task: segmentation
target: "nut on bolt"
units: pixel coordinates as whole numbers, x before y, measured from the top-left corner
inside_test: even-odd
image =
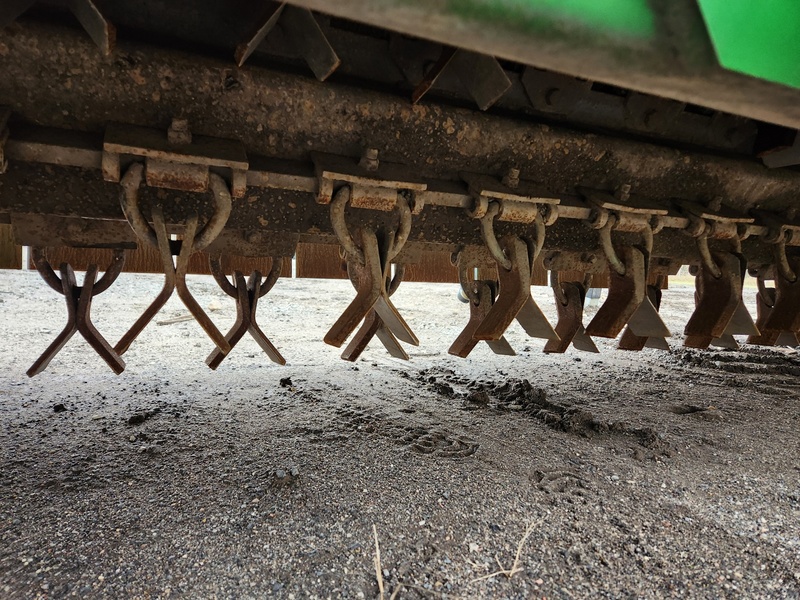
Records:
[[[263,240],[263,234],[258,231],[251,231],[246,234],[246,241],[251,244],[260,244]]]
[[[621,202],[626,202],[630,199],[631,185],[626,183],[618,186],[614,193],[614,197]]]
[[[519,185],[520,177],[520,169],[513,167],[509,167],[506,172],[502,179],[502,183],[507,187],[513,189],[517,188]]]
[[[376,148],[366,148],[359,162],[360,167],[368,171],[374,172],[379,168],[378,151]]]
[[[170,145],[187,145],[192,143],[192,135],[189,127],[189,123],[187,119],[177,118],[173,118],[167,132],[167,140]]]
[[[544,97],[545,103],[549,106],[554,106],[560,101],[561,97],[561,89],[553,87],[555,88],[550,88],[545,92]]]

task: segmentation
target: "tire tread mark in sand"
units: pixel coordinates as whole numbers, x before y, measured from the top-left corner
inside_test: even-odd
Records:
[[[435,426],[408,423],[405,419],[389,416],[371,408],[348,405],[335,409],[335,425],[349,433],[354,432],[365,434],[369,436],[376,435],[394,440],[398,444],[417,454],[427,455],[445,458],[457,458],[473,456],[479,447],[478,443],[468,438]]]
[[[548,493],[556,492],[559,493],[568,493],[578,496],[584,496],[590,489],[585,479],[579,475],[571,471],[560,469],[544,469],[535,471],[535,480],[539,489]]]
[[[469,410],[492,408],[503,411],[514,411],[536,419],[556,430],[587,437],[595,435],[604,435],[636,439],[640,445],[651,450],[666,453],[671,451],[669,445],[657,431],[648,427],[636,428],[622,421],[604,421],[597,418],[592,412],[579,407],[559,404],[548,400],[545,390],[535,387],[526,379],[507,379],[500,382],[495,382],[482,380],[470,382],[467,386],[468,392],[465,398],[464,409]]]
[[[731,378],[725,374],[734,373],[740,376],[766,377],[770,379],[780,375],[794,377],[800,375],[800,355],[795,353],[787,354],[775,349],[765,348],[744,347],[738,351],[719,352],[699,351],[688,349],[669,355],[667,359],[682,367],[698,368],[718,373],[722,376],[722,383],[735,381],[739,378]]]
[[[411,451],[420,454],[434,454],[445,457],[463,457],[472,456],[477,450],[480,444],[466,438],[435,430],[431,431],[424,428],[412,428],[403,439]]]

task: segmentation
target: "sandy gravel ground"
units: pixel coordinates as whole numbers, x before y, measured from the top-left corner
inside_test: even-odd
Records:
[[[693,289],[677,288],[665,292],[663,313],[674,334],[672,352],[623,353],[601,339],[601,354],[547,355],[514,324],[508,337],[518,357],[496,357],[483,345],[464,361],[445,352],[468,318],[451,285],[403,284],[394,299],[422,342],[408,363],[389,358],[376,339],[356,364],[347,363],[320,339],[354,294],[344,281],[282,280],[260,305],[260,323],[290,364],[273,366],[249,337],[212,373],[203,362],[213,345],[194,322],[149,327],[126,355],[128,370],[116,377],[79,337],[74,338],[43,374],[29,381],[24,372],[64,324],[63,300],[32,272],[0,272],[0,594],[3,598],[120,597],[141,598],[379,598],[373,526],[379,539],[384,598],[797,598],[800,594],[800,405],[798,401],[800,360],[793,351],[746,348],[742,351],[683,351],[679,336],[691,310]],[[95,323],[114,343],[161,288],[158,276],[125,275],[94,304]],[[224,332],[234,320],[234,307],[209,277],[193,277],[190,286]],[[173,298],[157,319],[185,315],[183,306]],[[554,317],[547,288],[534,288],[541,305]]]

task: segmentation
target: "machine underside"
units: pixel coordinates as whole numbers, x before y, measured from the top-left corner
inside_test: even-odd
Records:
[[[749,96],[771,90],[755,83],[730,105],[714,91],[726,81],[710,77],[709,103],[687,102],[679,81],[671,98],[637,91],[653,83],[628,87],[597,81],[483,53],[485,41],[452,45],[409,35],[403,26],[381,28],[287,4],[267,3],[261,14],[202,2],[189,8],[158,2],[102,7],[85,0],[59,7],[35,5],[19,16],[9,7],[0,14],[0,160],[0,222],[12,225],[17,244],[33,247],[33,260],[47,282],[67,299],[71,324],[28,373],[38,374],[75,331],[81,332],[117,373],[125,367],[121,356],[175,289],[218,347],[207,362],[214,369],[247,330],[275,363],[284,360],[255,323],[256,302],[280,276],[281,259],[293,256],[299,244],[336,244],[358,295],[324,339],[355,359],[375,334],[395,357],[408,357],[399,342],[419,342],[389,299],[407,268],[431,253],[448,254],[470,304],[470,323],[449,351],[463,357],[481,340],[498,353],[513,353],[502,334],[515,319],[550,352],[594,348],[591,336],[618,337],[622,348],[665,347],[668,333],[657,312],[666,278],[688,264],[697,278],[697,308],[684,330],[687,347],[736,346],[734,335],[748,335],[748,343],[796,345],[800,322],[800,221],[796,217],[800,172],[792,166],[796,116],[779,108],[800,98],[800,91],[780,88],[780,101],[753,109]],[[122,341],[112,346],[90,325],[90,299],[114,282],[127,253],[141,247],[157,250],[166,278],[164,291]],[[239,333],[223,336],[187,291],[185,277],[189,257],[200,250],[210,254],[211,271],[240,308]],[[111,248],[114,258],[102,279],[91,266],[79,287],[68,264],[53,269],[45,248]],[[274,266],[266,278],[226,273],[225,257],[270,257]],[[529,294],[531,283],[543,284],[546,271],[558,306],[558,324],[549,324]],[[582,300],[593,279],[609,285],[608,300],[584,329]],[[747,271],[759,281],[758,318],[751,319],[740,298]],[[739,108],[737,115],[711,107]]]

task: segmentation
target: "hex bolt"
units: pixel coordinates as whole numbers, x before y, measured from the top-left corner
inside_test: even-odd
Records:
[[[626,183],[617,187],[614,194],[615,198],[621,202],[626,202],[630,199],[631,185]]]
[[[246,236],[246,241],[251,244],[260,244],[263,240],[263,236],[261,232],[255,231],[249,231]]]
[[[359,166],[364,169],[371,172],[377,171],[379,167],[378,152],[377,148],[366,148],[359,162]]]
[[[519,183],[520,169],[513,167],[509,167],[506,172],[502,179],[502,183],[507,187],[513,189],[518,187]]]
[[[720,196],[716,196],[709,202],[708,207],[710,210],[717,211],[721,210],[722,202],[723,198]]]
[[[545,103],[549,106],[554,106],[560,101],[561,97],[561,90],[558,88],[551,88],[546,91],[544,95]]]
[[[189,127],[189,123],[187,119],[173,118],[171,123],[167,131],[167,140],[170,145],[187,145],[192,143],[192,135]]]

